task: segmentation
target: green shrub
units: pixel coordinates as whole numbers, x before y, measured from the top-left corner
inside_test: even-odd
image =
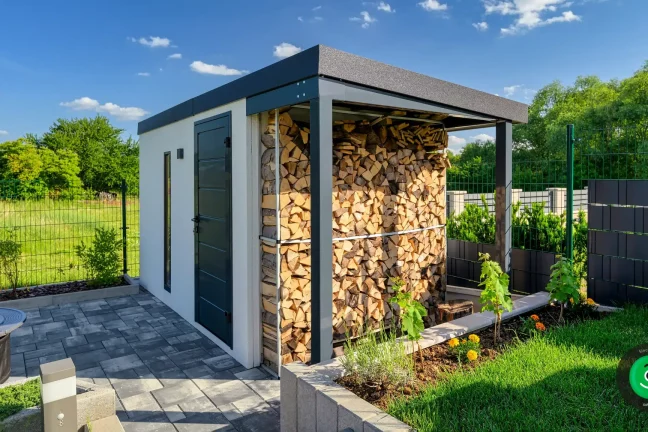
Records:
[[[93,243],[88,248],[83,241],[76,248],[76,253],[89,274],[90,285],[110,285],[114,284],[119,280],[120,274],[120,257],[119,250],[122,245],[122,241],[118,238],[118,232],[112,228],[96,228]]]
[[[485,195],[481,195],[482,206],[475,204],[466,204],[463,212],[457,215],[451,214],[447,221],[448,237],[454,239],[463,240],[478,243],[484,243],[493,244],[495,241],[495,218],[494,214],[490,214]]]
[[[382,328],[379,332],[371,332],[354,341],[347,341],[345,345],[345,356],[340,358],[340,362],[347,374],[354,374],[359,381],[368,385],[383,388],[391,386],[401,387],[411,382],[414,378],[413,358],[407,354],[405,345],[399,342],[394,333],[387,334]]]
[[[22,246],[15,239],[15,230],[7,230],[7,237],[3,239],[0,239],[0,272],[8,281],[15,296],[19,280],[19,264],[22,253]]]

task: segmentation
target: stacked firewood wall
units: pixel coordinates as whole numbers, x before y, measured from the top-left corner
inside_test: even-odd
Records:
[[[389,302],[393,293],[390,278],[401,277],[414,297],[430,310],[427,324],[433,324],[433,309],[445,285],[445,180],[448,161],[444,150],[447,146],[447,133],[432,123],[392,120],[393,116],[405,116],[404,111],[371,121],[336,121],[333,126],[334,154],[332,203],[333,207],[333,315],[334,338],[339,340],[384,325],[390,325],[395,312]],[[279,227],[281,240],[294,242],[280,247],[279,272],[281,282],[280,304],[276,304],[276,248],[264,247],[263,314],[267,317],[279,315],[282,363],[310,360],[311,281],[310,276],[310,177],[308,125],[293,121],[288,112],[279,115],[280,149],[280,225],[276,223],[274,140],[275,126],[273,112],[262,140],[265,149],[262,157],[263,197],[263,233],[275,239]],[[273,338],[268,335],[269,345],[277,346],[275,329]],[[267,354],[277,357],[276,348]],[[266,330],[264,317],[264,339]]]

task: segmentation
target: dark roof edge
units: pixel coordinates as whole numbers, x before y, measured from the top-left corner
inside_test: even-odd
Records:
[[[351,83],[461,109],[503,120],[509,120],[515,123],[528,123],[528,105],[456,84],[320,45],[318,45],[290,57],[228,83],[143,120],[138,125],[138,134],[142,134],[211,109],[245,98],[269,91],[314,76],[322,76]]]
[[[515,101],[446,81],[341,51],[325,46],[320,47],[319,75],[334,78],[361,85],[454,107],[504,120],[508,120],[518,123],[528,123],[528,105]]]
[[[223,85],[215,89],[202,94],[152,116],[138,123],[138,134],[142,134],[169,124],[217,107],[248,97],[290,84],[297,81],[317,75],[319,59],[320,46],[318,45],[275,63]]]

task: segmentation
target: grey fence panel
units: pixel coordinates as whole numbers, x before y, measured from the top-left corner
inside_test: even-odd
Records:
[[[546,288],[551,272],[550,268],[557,260],[556,254],[552,253],[513,248],[511,258],[511,271],[510,288],[511,292],[529,294],[542,291]],[[496,252],[495,245],[475,243],[459,240],[448,239],[447,276],[447,284],[456,286],[472,288],[478,288],[481,270],[481,265],[478,259],[479,253],[488,253],[492,255]]]
[[[589,184],[588,280],[588,295],[602,305],[621,305],[628,302],[648,304],[648,234],[648,180],[590,180]]]

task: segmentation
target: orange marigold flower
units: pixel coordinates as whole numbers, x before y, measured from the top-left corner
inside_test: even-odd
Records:
[[[536,322],[539,322],[540,319],[538,315],[534,314],[530,316],[531,319]]]
[[[574,300],[575,299],[571,298],[569,300],[571,304],[574,304]]]
[[[538,331],[542,331],[541,332],[546,330],[546,328],[544,324],[540,322],[536,322],[535,327]]]
[[[478,353],[474,350],[469,350],[466,354],[467,357],[469,361],[473,361],[477,359],[478,357]]]
[[[457,347],[459,344],[459,340],[456,338],[450,339],[448,343],[451,348]]]
[[[463,344],[465,344],[467,342],[466,339],[462,339],[461,342]]]
[[[480,342],[480,338],[476,335],[474,334],[470,334],[468,338],[471,342],[475,343],[479,343]]]
[[[592,306],[596,304],[594,300],[591,298],[587,298],[587,300],[586,301],[588,305]]]

